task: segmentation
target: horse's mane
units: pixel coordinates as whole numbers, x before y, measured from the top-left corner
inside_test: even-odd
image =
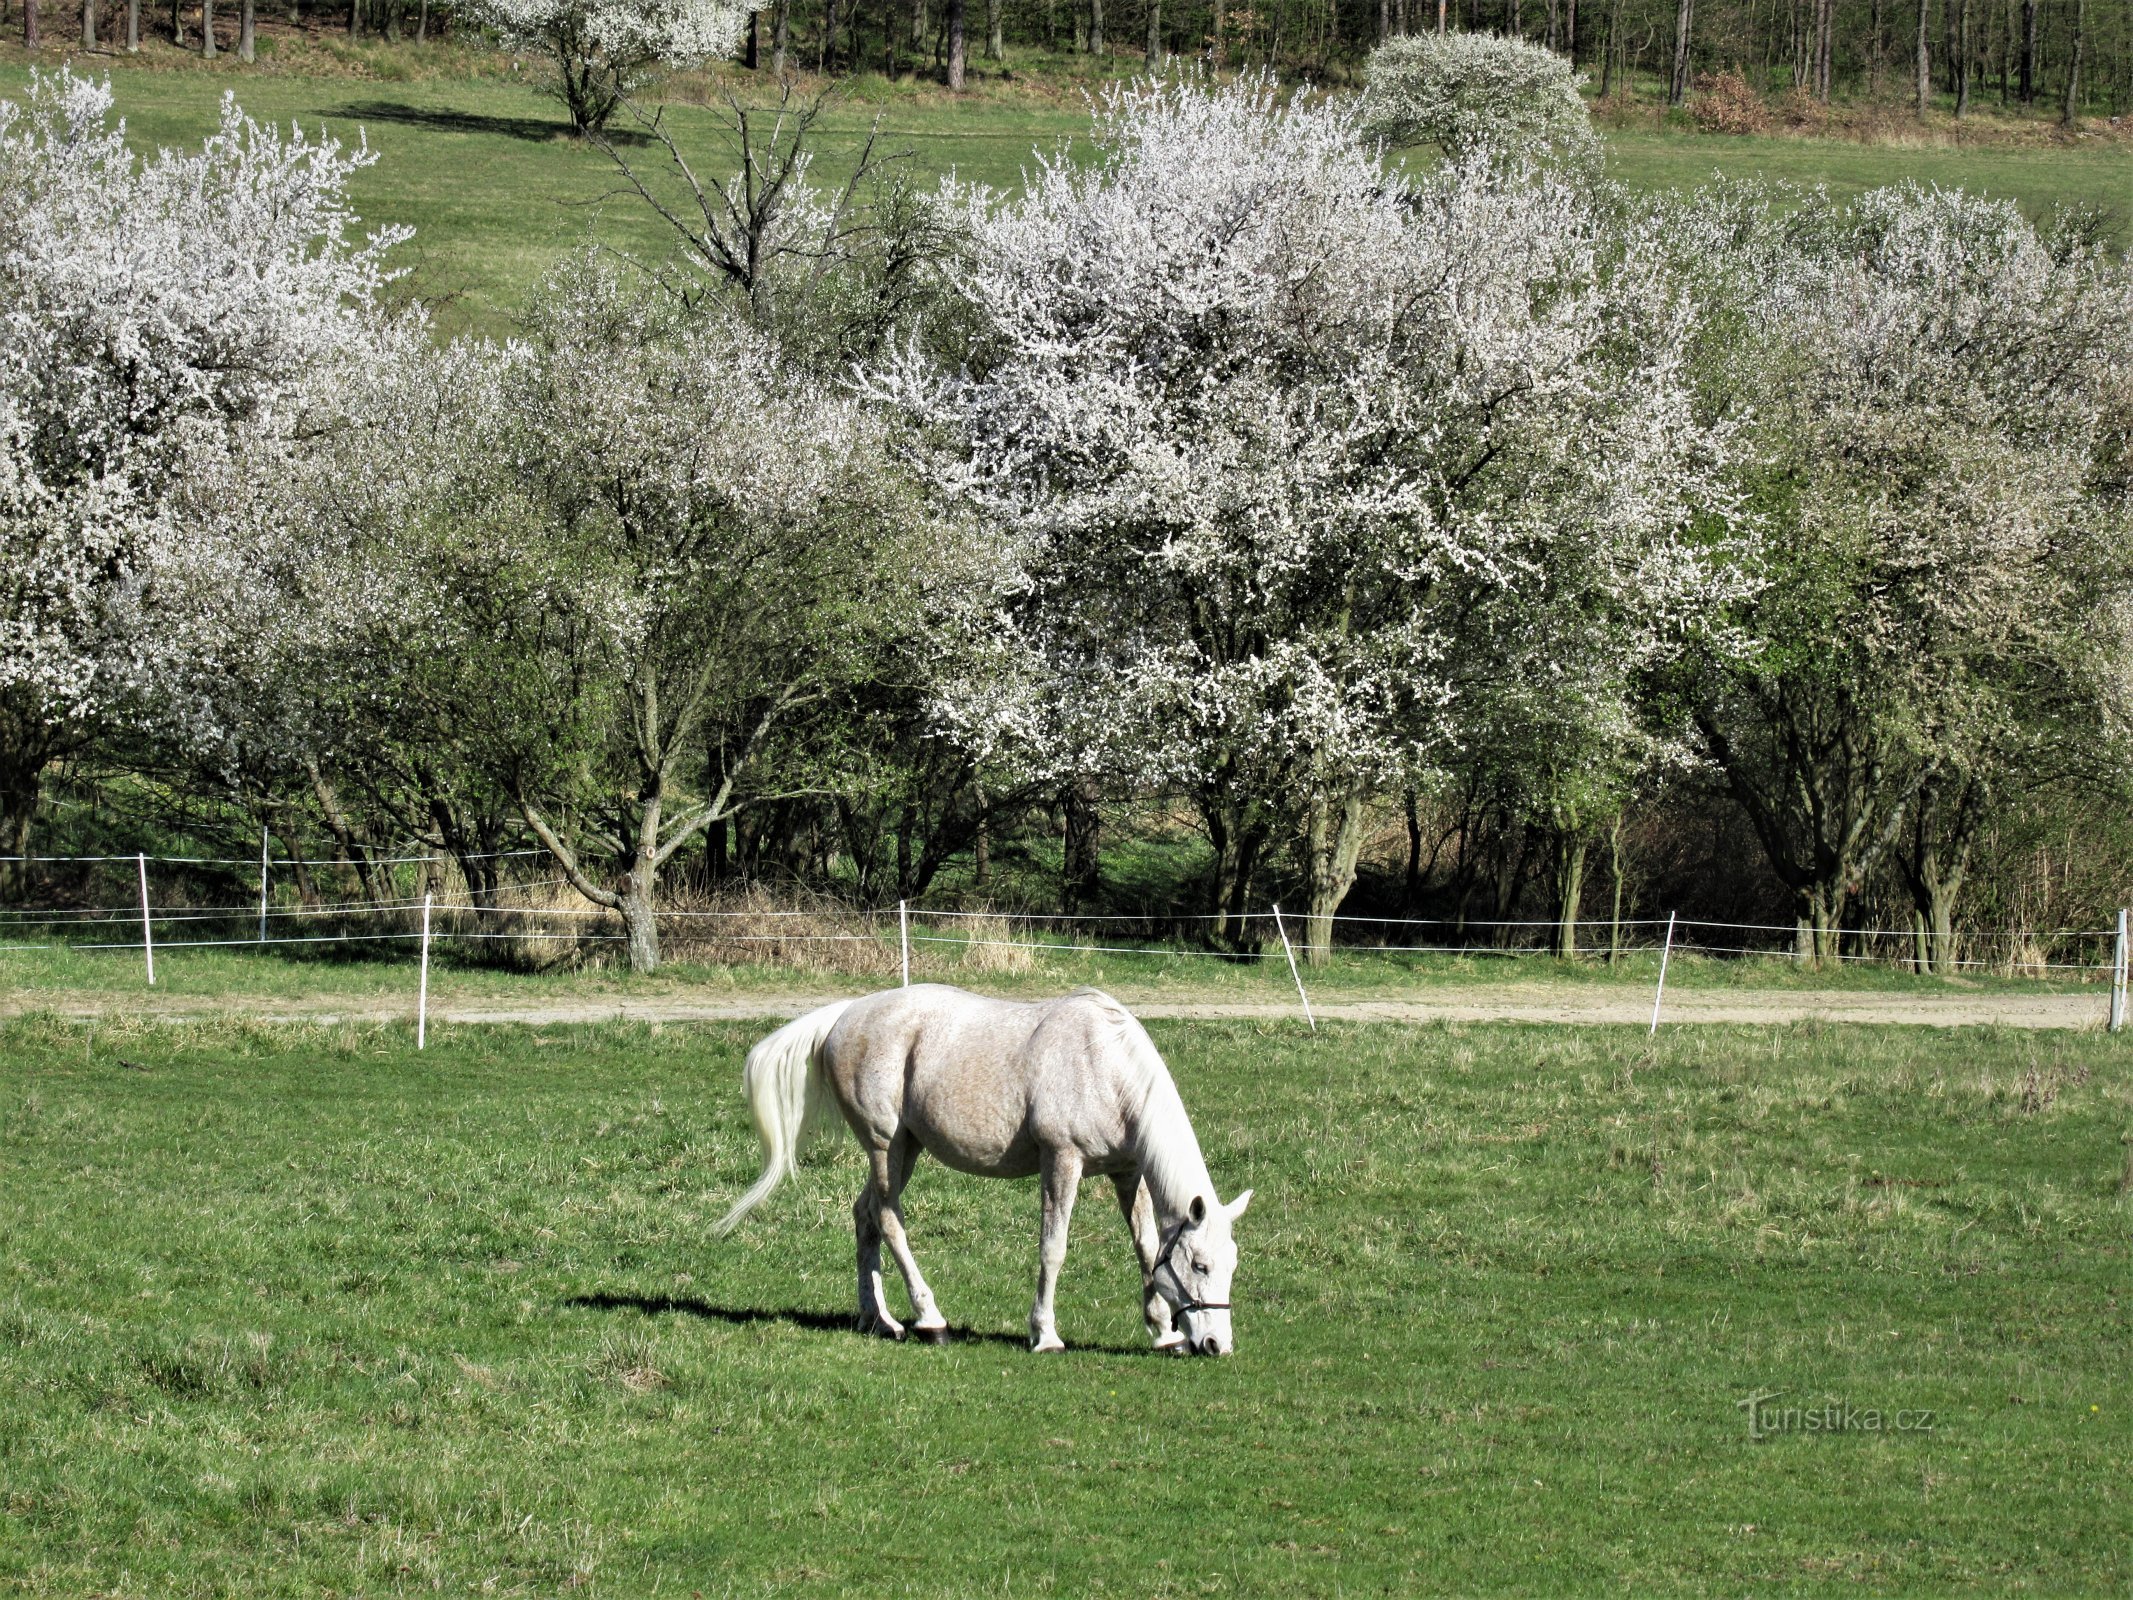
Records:
[[[1085,985],[1072,991],[1067,998],[1086,1001],[1113,1030],[1131,1075],[1130,1086],[1139,1100],[1133,1111],[1141,1131],[1140,1158],[1142,1173],[1159,1205],[1178,1212],[1196,1192],[1214,1201],[1212,1184],[1198,1141],[1166,1063],[1141,1023],[1118,1000],[1100,989]]]

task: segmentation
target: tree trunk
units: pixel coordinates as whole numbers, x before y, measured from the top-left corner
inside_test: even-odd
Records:
[[[1089,35],[1089,47],[1091,54],[1105,55],[1103,0],[1088,0],[1090,24]]]
[[[1246,949],[1255,947],[1249,913],[1258,865],[1269,835],[1265,820],[1250,803],[1238,804],[1217,791],[1200,796],[1199,806],[1214,854],[1213,875],[1213,919],[1209,924],[1209,943],[1217,949]]]
[[[1081,778],[1069,785],[1062,795],[1064,830],[1062,888],[1062,909],[1069,913],[1085,909],[1096,901],[1101,887],[1101,815],[1098,809],[1099,792],[1093,780]]]
[[[1917,25],[1915,51],[1915,95],[1917,116],[1923,118],[1927,115],[1931,90],[1929,40],[1929,0],[1918,0]]]
[[[40,785],[38,772],[13,774],[5,783],[0,783],[0,856],[14,859],[0,860],[0,894],[19,901],[27,898],[32,876],[29,856],[33,822],[38,808]]]
[[[912,0],[909,18],[908,48],[914,57],[922,56],[926,40],[926,0]]]
[[[973,833],[973,886],[982,890],[989,886],[991,861],[991,823],[983,786],[974,786],[973,801],[976,811],[976,817]]]
[[[946,85],[951,91],[960,92],[965,87],[966,65],[966,0],[948,0],[947,25],[948,32],[947,47]]]
[[[1554,954],[1561,959],[1574,959],[1578,952],[1577,931],[1588,851],[1588,837],[1581,828],[1557,828],[1553,838],[1552,883],[1556,921]]]
[[[1161,0],[1149,0],[1147,16],[1145,59],[1148,66],[1153,68],[1161,62],[1165,54],[1162,43],[1161,21],[1162,17]],[[998,0],[988,0],[996,15]]]
[[[28,51],[35,52],[41,48],[38,25],[39,21],[38,12],[39,0],[24,0],[23,21],[23,38],[24,48]]]
[[[255,0],[241,0],[238,52],[241,62],[250,63],[255,60],[256,41],[255,22]]]
[[[1608,962],[1611,967],[1619,962],[1622,945],[1622,914],[1624,894],[1624,858],[1622,846],[1622,816],[1619,812],[1612,821],[1609,832],[1611,888],[1611,906]]]
[[[140,35],[140,0],[127,0],[126,23],[126,47],[129,53],[137,53],[139,49]]]
[[[1971,68],[1971,0],[1961,0],[1958,7],[1957,40],[1955,52],[1956,94],[1955,116],[1959,120],[1967,117],[1970,102]]]
[[[1690,45],[1693,22],[1693,0],[1678,0],[1676,36],[1669,90],[1669,106],[1679,107],[1684,103],[1689,79]]]
[[[202,0],[202,49],[203,59],[214,59],[218,54],[214,13],[214,0]]]
[[[2085,29],[2085,0],[2075,0],[2073,14],[2072,36],[2062,119],[2063,126],[2074,127],[2078,117],[2081,69],[2083,65],[2086,44]]]
[[[95,0],[83,0],[81,15],[81,41],[84,49],[92,50],[98,45]]]
[[[996,62],[1004,59],[1004,44],[1003,17],[1001,0],[986,0],[986,33],[985,58]]]
[[[641,873],[634,864],[616,908],[623,922],[629,966],[633,974],[650,974],[659,967],[661,956],[658,927],[653,898],[653,884],[656,879],[656,871]]]
[[[1360,795],[1317,795],[1307,805],[1304,847],[1307,886],[1306,960],[1313,967],[1324,967],[1331,959],[1337,910],[1354,883],[1363,833],[1363,803]]]
[[[2033,105],[2035,97],[2035,66],[2038,32],[2038,8],[2036,0],[2023,0],[2018,73],[2018,97],[2023,106]]]

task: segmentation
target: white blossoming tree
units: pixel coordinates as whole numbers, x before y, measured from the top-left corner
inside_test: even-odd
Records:
[[[45,768],[83,745],[126,697],[149,679],[161,654],[216,628],[212,614],[172,621],[156,605],[157,566],[195,536],[184,506],[194,483],[240,437],[263,439],[301,427],[299,392],[308,375],[341,363],[365,338],[365,313],[386,277],[381,257],[398,232],[353,244],[345,181],[369,157],[258,125],[225,98],[219,129],[199,149],[140,160],[128,151],[106,86],[66,74],[34,75],[22,100],[0,103],[0,371],[0,854],[23,855]]]
[[[654,65],[687,66],[733,54],[747,25],[750,9],[731,0],[470,0],[468,16],[493,30],[507,43],[543,55],[554,73],[550,89],[567,111],[574,131],[582,134],[603,129],[625,96],[639,86]]]
[[[1396,36],[1375,49],[1369,57],[1364,105],[1365,128],[1394,145],[1431,144],[1456,160],[1485,148],[1527,158],[1581,157],[1593,153],[1597,143],[1579,87],[1581,79],[1568,59],[1545,47],[1515,37],[1475,32],[1446,32]]]
[[[1742,487],[1766,530],[1765,585],[1739,616],[1754,648],[1696,671],[1685,699],[1698,736],[1797,902],[1801,955],[1835,958],[1848,902],[1889,864],[1915,900],[1918,965],[1952,972],[1955,910],[1974,841],[2009,794],[2072,775],[2119,744],[2128,711],[2119,679],[2133,607],[2133,510],[2121,456],[2126,372],[2133,367],[2133,278],[2091,240],[2039,231],[2012,204],[1905,184],[1840,205],[1823,195],[1744,189],[1671,210],[1659,229],[1700,260],[1716,333],[1705,369],[1714,391],[1753,410],[1742,440]]]
[[[1629,663],[1665,649],[1730,592],[1728,568],[1695,526],[1718,463],[1680,370],[1689,314],[1650,251],[1607,235],[1601,217],[1568,181],[1472,164],[1412,186],[1383,168],[1348,107],[1279,102],[1269,84],[1188,82],[1117,89],[1100,113],[1094,161],[1046,161],[1019,200],[964,193],[974,350],[954,373],[910,355],[876,382],[936,433],[935,480],[1009,530],[1008,574],[996,614],[972,631],[942,712],[961,737],[1011,747],[1065,775],[1100,762],[1191,795],[1216,853],[1216,912],[1242,914],[1270,851],[1292,848],[1305,878],[1313,954],[1327,952],[1335,910],[1353,882],[1370,796],[1434,763],[1460,732],[1462,681],[1546,655],[1539,636],[1492,643],[1490,631],[1544,630],[1558,602],[1613,618],[1604,634]]]
[[[661,959],[656,900],[665,867],[709,826],[775,789],[775,757],[805,719],[874,674],[887,643],[921,623],[914,593],[942,556],[881,449],[879,422],[854,395],[794,368],[769,341],[720,311],[693,315],[622,282],[612,267],[581,258],[539,287],[526,339],[502,346],[467,340],[441,350],[411,345],[344,431],[304,471],[294,537],[320,558],[291,565],[291,582],[332,625],[310,648],[326,699],[391,707],[390,728],[365,713],[349,721],[465,769],[507,800],[577,891],[620,916],[632,967],[649,971]]]

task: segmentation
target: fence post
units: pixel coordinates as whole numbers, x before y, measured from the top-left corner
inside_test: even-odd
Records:
[[[910,982],[910,950],[909,943],[907,901],[899,900],[899,924],[901,960],[902,985],[908,987]]]
[[[1676,913],[1670,911],[1661,962],[1648,1037],[1655,1035],[1658,1022],[1675,927]]]
[[[147,982],[152,987],[155,982],[149,895],[145,864],[145,854],[137,854],[141,913],[143,932],[143,944]]]
[[[2117,920],[2108,1028],[2112,1032],[2120,1031],[2124,1026],[2128,981],[2128,910],[2120,907]]]
[[[1315,1021],[1293,952],[1293,948],[1287,938],[1281,912],[1277,903],[1272,906],[1273,915],[1289,966],[1310,1030],[1315,1033]]]
[[[268,895],[269,889],[269,829],[263,825],[260,864],[259,914],[258,925],[258,942],[264,944],[267,940]]]
[[[427,979],[431,938],[431,921],[433,894],[426,892],[423,903],[420,948],[420,969],[418,985],[417,1051],[426,1048]]]

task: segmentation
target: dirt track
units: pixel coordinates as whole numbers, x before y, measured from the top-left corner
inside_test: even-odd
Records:
[[[2107,999],[2103,991],[2069,994],[1963,993],[1932,995],[1823,991],[1681,989],[1666,996],[1662,1022],[1779,1024],[1813,1020],[1857,1023],[2074,1029],[2101,1027]],[[1427,990],[1400,999],[1328,1000],[1313,1007],[1321,1021],[1407,1022],[1439,1019],[1645,1025],[1650,1020],[1651,995],[1640,990],[1525,983]],[[525,1003],[433,1001],[431,1020],[443,1024],[562,1024],[621,1020],[674,1022],[784,1019],[837,997],[831,991],[731,997],[693,1001],[681,996],[603,998]],[[322,996],[315,1004],[283,997],[133,997],[29,992],[0,997],[0,1015],[36,1011],[76,1017],[152,1016],[192,1020],[229,1019],[323,1022],[404,1019],[412,1008],[407,1001]],[[1297,1018],[1301,1013],[1293,1003],[1141,998],[1122,988],[1119,997],[1146,1018]]]

